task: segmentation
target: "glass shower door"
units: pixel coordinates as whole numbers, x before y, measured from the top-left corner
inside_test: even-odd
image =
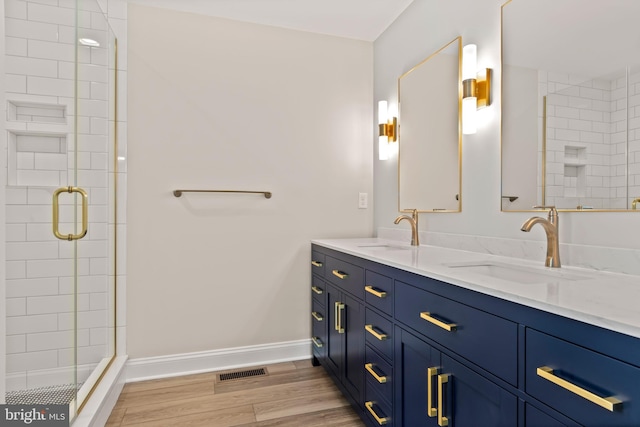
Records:
[[[57,5],[33,3],[29,16],[39,23],[29,26],[6,25],[4,36],[16,46],[29,45],[28,51],[6,50],[6,61],[13,65],[12,79],[29,82],[25,92],[22,86],[5,86],[7,114],[6,127],[7,144],[6,231],[6,263],[4,271],[6,282],[6,349],[5,402],[17,404],[69,404],[71,418],[80,410],[115,355],[115,150],[116,40],[101,9],[95,0],[78,0]],[[15,67],[26,59],[38,62],[38,68]],[[35,30],[45,24],[57,30],[46,34]],[[16,20],[8,8],[5,20]]]
[[[96,0],[78,1],[76,68],[74,174],[72,183],[87,193],[86,213],[87,235],[83,238],[75,241],[74,256],[77,266],[75,273],[76,317],[76,383],[78,387],[77,405],[80,411],[115,355],[115,234],[116,138],[115,134],[116,112],[116,39]],[[85,209],[82,205],[84,195],[75,195],[74,224],[78,233],[82,233]]]

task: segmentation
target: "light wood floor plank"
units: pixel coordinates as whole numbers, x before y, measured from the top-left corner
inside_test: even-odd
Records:
[[[255,414],[251,405],[240,406],[240,407],[213,410],[184,416],[159,419],[133,424],[123,423],[122,426],[151,427],[229,427],[241,425],[241,424],[255,421]]]
[[[316,412],[301,414],[280,418],[246,424],[236,427],[363,427],[364,425],[356,413],[348,406]]]
[[[364,425],[322,367],[311,367],[310,361],[298,361],[266,366],[269,375],[217,382],[216,373],[210,373],[128,384],[120,397],[108,422],[107,427],[151,426],[156,427],[174,426],[187,427],[266,427],[270,426],[289,427],[360,427]]]
[[[347,406],[349,404],[337,389],[326,392],[317,392],[309,396],[302,395],[284,400],[273,400],[253,405],[257,421],[261,421],[298,415],[310,412],[315,412]]]

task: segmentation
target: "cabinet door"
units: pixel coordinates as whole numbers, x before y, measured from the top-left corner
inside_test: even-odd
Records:
[[[333,286],[326,284],[327,300],[326,314],[328,333],[327,337],[326,358],[326,365],[329,369],[337,378],[341,379],[342,363],[344,353],[343,340],[344,330],[339,329],[339,323],[342,319],[345,310],[344,303],[341,299],[342,293]]]
[[[443,354],[442,359],[442,384],[438,380],[439,386],[438,393],[442,393],[442,416],[447,418],[447,422],[440,423],[453,427],[474,427],[481,426],[504,427],[518,426],[517,409],[518,402],[515,396],[451,358]]]
[[[396,351],[395,355],[396,365],[396,375],[401,380],[396,382],[396,426],[415,427],[437,427],[437,396],[436,392],[437,374],[441,373],[440,364],[440,352],[406,331],[396,328]]]
[[[342,316],[341,321],[345,331],[343,336],[344,342],[343,383],[361,408],[363,404],[362,393],[364,385],[364,353],[365,349],[364,338],[364,308],[358,301],[343,293],[342,296],[345,306]]]

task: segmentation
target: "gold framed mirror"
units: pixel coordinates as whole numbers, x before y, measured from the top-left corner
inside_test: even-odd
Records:
[[[502,6],[502,119],[501,140],[502,184],[502,211],[531,210],[534,205],[554,205],[559,209],[571,211],[624,211],[640,209],[640,104],[640,28],[635,21],[640,14],[640,2],[636,0],[511,0]]]
[[[399,212],[407,212],[416,209],[420,212],[460,212],[461,208],[461,72],[462,38],[457,37],[398,78],[399,120],[398,196]]]

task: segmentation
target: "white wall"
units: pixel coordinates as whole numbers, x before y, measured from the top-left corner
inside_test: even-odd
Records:
[[[397,77],[459,34],[463,37],[463,44],[474,43],[478,45],[478,68],[494,68],[493,105],[480,111],[479,117],[481,121],[477,134],[463,136],[462,212],[458,214],[423,214],[420,223],[421,229],[437,232],[518,239],[545,240],[542,229],[526,234],[520,231],[521,224],[531,213],[500,212],[500,26],[501,0],[459,0],[453,3],[436,0],[416,0],[374,43],[375,100],[386,99],[394,102],[397,98]],[[583,212],[581,213],[561,213],[560,242],[621,248],[639,248],[638,233],[630,233],[629,230],[637,230],[640,223],[640,215],[629,213],[609,213]],[[381,161],[374,159],[375,227],[394,227],[393,220],[397,215],[397,160]],[[427,238],[422,244],[430,244]],[[396,227],[406,228],[405,224]]]
[[[309,277],[310,238],[368,236],[373,234],[373,209],[358,209],[358,192],[372,193],[373,107],[372,44],[364,42],[129,4],[128,16],[129,28],[129,124],[128,227],[128,275],[127,314],[128,354],[135,358],[307,339],[310,335]],[[186,194],[176,199],[171,192],[176,188],[258,190],[273,191],[271,200],[257,195]]]

